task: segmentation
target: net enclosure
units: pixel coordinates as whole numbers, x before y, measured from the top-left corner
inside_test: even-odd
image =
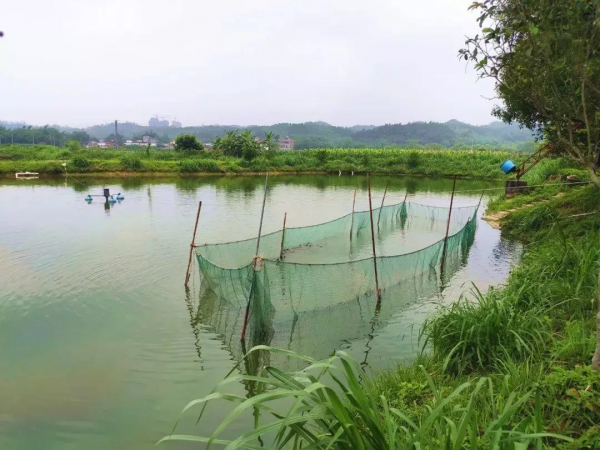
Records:
[[[272,328],[274,322],[293,322],[302,314],[343,306],[344,302],[359,301],[376,296],[375,268],[373,250],[375,244],[378,281],[384,302],[394,300],[386,297],[419,279],[431,279],[431,274],[436,273],[443,277],[444,267],[453,266],[452,261],[464,260],[475,237],[477,206],[453,208],[449,217],[449,208],[423,205],[404,201],[373,209],[373,244],[369,211],[358,211],[325,223],[309,226],[284,228],[261,237],[259,255],[255,255],[257,244],[257,238],[232,242],[200,245],[195,249],[203,286],[228,303],[230,308],[245,308],[250,305],[250,325],[256,329]]]

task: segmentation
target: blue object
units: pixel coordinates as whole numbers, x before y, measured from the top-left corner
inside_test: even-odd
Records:
[[[89,195],[85,198],[85,201],[89,203],[92,202],[93,198]]]
[[[500,167],[505,174],[508,174],[514,171],[516,171],[516,165],[510,160],[508,160],[504,162]]]
[[[116,201],[112,196],[108,199],[108,203],[112,204],[116,203]]]
[[[124,200],[125,197],[120,194],[118,194],[116,198],[118,200],[120,200],[118,201]]]

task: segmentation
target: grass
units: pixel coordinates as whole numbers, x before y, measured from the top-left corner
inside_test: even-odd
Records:
[[[414,369],[419,378],[415,386],[411,385],[409,389],[416,390],[421,414],[416,415],[411,404],[395,398],[391,401],[383,394],[376,396],[366,390],[360,380],[361,367],[344,352],[337,352],[335,356],[320,362],[285,351],[259,346],[249,352],[265,351],[280,352],[294,358],[303,358],[311,364],[306,368],[290,375],[270,366],[260,375],[230,375],[207,397],[190,402],[183,412],[202,406],[199,416],[201,421],[208,403],[222,399],[238,404],[210,436],[176,435],[167,436],[162,441],[189,441],[207,444],[208,449],[214,444],[225,445],[230,449],[241,448],[269,448],[362,449],[430,449],[437,448],[460,449],[467,445],[471,449],[491,449],[542,448],[544,440],[567,441],[572,439],[544,431],[541,412],[543,406],[539,390],[531,390],[521,393],[511,390],[508,383],[495,383],[491,378],[483,377],[464,382],[450,390],[440,388],[422,365]],[[255,428],[234,439],[220,439],[220,435],[243,413],[255,409],[269,414],[272,419],[263,424],[256,423]],[[220,390],[231,382],[252,382],[260,385],[259,394],[249,398],[232,395]],[[534,411],[528,420],[520,419],[529,408]],[[266,436],[271,437],[271,444],[256,440]],[[480,407],[482,402],[486,403],[486,414],[481,414]],[[289,407],[281,407],[281,399],[288,399]]]
[[[163,440],[188,440],[237,448],[258,448],[257,437],[270,438],[265,448],[281,448],[286,445],[296,448],[431,449],[547,449],[567,450],[600,448],[600,373],[589,367],[595,344],[595,315],[598,310],[597,280],[600,256],[600,217],[597,188],[593,186],[575,187],[560,185],[556,191],[540,190],[535,199],[546,201],[511,212],[502,222],[503,233],[520,239],[527,248],[519,267],[512,272],[505,285],[482,294],[476,288],[454,305],[439,310],[422,328],[424,352],[410,364],[376,374],[372,379],[359,382],[360,368],[342,351],[326,361],[317,362],[308,358],[309,368],[295,373],[285,373],[268,366],[260,374],[229,376],[208,397],[194,401],[185,410],[219,400],[229,400],[237,405],[212,436],[169,436]],[[231,440],[219,440],[221,432],[233,424],[240,412],[256,407],[272,419]],[[233,397],[222,391],[226,384],[242,380],[255,382],[262,386],[261,394],[250,398]],[[492,208],[523,206],[523,200],[497,200]],[[256,347],[253,351],[282,351]]]
[[[282,151],[265,153],[251,161],[227,156],[217,152],[206,152],[185,156],[169,150],[152,150],[148,155],[145,150],[84,149],[72,152],[64,148],[42,146],[0,145],[0,174],[13,174],[18,171],[32,171],[50,175],[63,173],[62,163],[67,163],[67,170],[72,173],[135,172],[174,173],[247,173],[271,171],[295,173],[308,172],[348,172],[363,173],[370,172],[386,174],[409,174],[433,176],[456,176],[485,179],[500,179],[505,177],[498,167],[508,158],[518,162],[527,155],[496,151],[448,150],[415,150],[349,149],[322,149],[295,151]]]

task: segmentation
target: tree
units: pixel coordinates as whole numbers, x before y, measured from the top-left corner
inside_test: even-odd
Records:
[[[213,149],[223,151],[224,154],[240,158],[241,157],[248,161],[250,161],[260,154],[262,147],[262,143],[253,136],[250,130],[246,130],[241,134],[237,131],[226,131],[224,138],[216,137],[213,143]]]
[[[191,134],[183,134],[178,136],[175,140],[175,151],[179,152],[188,153],[192,153],[200,151],[203,149],[202,143],[198,140],[196,136]]]
[[[496,92],[505,105],[494,108],[493,114],[508,123],[516,122],[546,138],[553,152],[570,158],[586,167],[594,184],[600,188],[600,182],[595,172],[600,166],[600,15],[597,1],[581,0],[488,0],[473,3],[469,9],[480,10],[479,23],[482,33],[466,40],[465,48],[459,51],[460,56],[473,62],[480,77],[494,79]]]

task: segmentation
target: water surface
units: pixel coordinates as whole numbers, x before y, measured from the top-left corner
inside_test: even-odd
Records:
[[[263,186],[263,177],[207,177],[151,180],[140,178],[100,180],[85,178],[65,180],[0,181],[0,447],[10,449],[147,449],[170,431],[182,408],[189,400],[203,396],[232,368],[241,351],[235,334],[225,335],[221,325],[230,318],[215,305],[198,305],[199,275],[194,269],[189,294],[182,287],[198,200],[203,202],[197,242],[222,242],[254,237],[257,233]],[[439,303],[451,303],[473,282],[483,289],[503,281],[519,253],[518,247],[502,239],[498,232],[479,219],[475,241],[468,256],[439,290],[414,296],[404,291],[403,302],[372,327],[372,305],[355,305],[342,311],[350,320],[358,309],[368,318],[348,333],[331,332],[311,342],[311,328],[327,329],[327,316],[315,316],[292,335],[292,347],[329,353],[341,347],[349,351],[367,367],[381,369],[415,356],[418,327]],[[368,209],[365,178],[356,176],[271,176],[263,232],[279,230],[286,211],[288,226],[310,225],[331,220],[351,212],[353,192],[357,189],[356,210]],[[373,177],[374,204],[380,204],[386,182],[390,181],[386,203],[400,202],[408,191],[408,200],[428,205],[448,206],[452,180]],[[497,187],[487,183],[458,180],[455,206],[477,205],[482,189]],[[215,408],[197,427],[191,414],[183,418],[179,432],[208,434],[224,416],[225,409]],[[88,205],[83,198],[89,193],[100,193],[104,186],[127,197],[107,210],[98,198]],[[289,336],[275,335],[275,342],[288,344]],[[246,386],[236,386],[232,390],[244,395]]]

